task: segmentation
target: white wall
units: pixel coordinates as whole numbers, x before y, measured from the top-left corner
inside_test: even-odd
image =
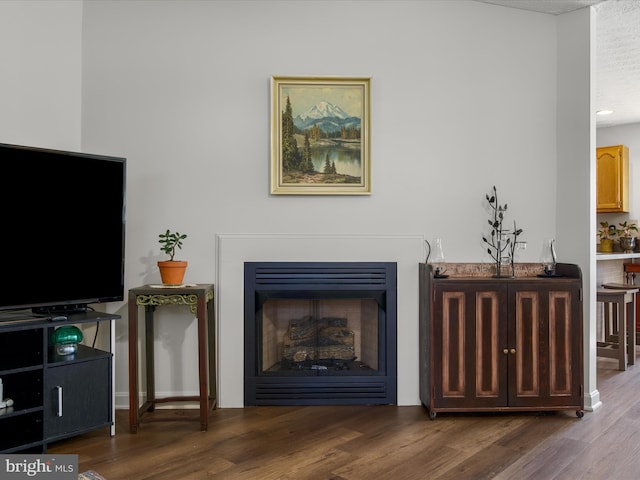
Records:
[[[558,157],[558,48],[558,17],[467,1],[214,1],[92,1],[83,3],[82,38],[82,150],[128,157],[126,288],[160,281],[154,262],[161,257],[156,235],[168,227],[190,234],[179,256],[190,261],[187,282],[224,282],[215,261],[215,234],[398,234],[442,237],[447,261],[490,261],[479,238],[488,231],[485,195],[496,184],[500,202],[508,202],[507,222],[517,220],[529,245],[519,260],[537,262],[543,238],[556,236]],[[335,75],[371,77],[372,196],[269,196],[269,82],[271,75]],[[161,373],[156,382],[159,393],[194,392],[197,387],[195,360],[195,321],[188,313],[167,307],[159,310],[158,369]],[[127,359],[126,305],[112,304],[108,308],[124,315],[117,328],[117,359]],[[118,405],[127,408],[127,360],[116,363]],[[583,121],[585,113],[566,108],[564,121]],[[29,144],[39,143],[38,135],[24,134]],[[558,243],[560,260],[571,247]],[[38,66],[40,52],[27,52]],[[578,88],[589,80],[577,77]],[[3,123],[9,114],[0,112]]]
[[[596,364],[595,349],[596,345],[595,288],[595,246],[592,240],[595,234],[595,55],[596,24],[592,9],[580,9],[559,17],[558,54],[558,117],[557,140],[558,144],[557,207],[557,244],[562,247],[564,261],[580,265],[583,277],[584,405],[587,410],[597,409],[600,405],[600,398],[596,386]]]
[[[30,2],[6,0],[0,3],[0,119],[0,143],[22,144],[69,150],[79,150],[81,146],[81,40],[83,3],[73,0],[52,2],[45,0]]]

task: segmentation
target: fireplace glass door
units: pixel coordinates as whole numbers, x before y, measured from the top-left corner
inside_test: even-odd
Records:
[[[378,374],[379,314],[376,299],[359,299],[269,299],[263,304],[261,318],[261,341],[262,349],[259,368],[262,375],[297,376],[315,376],[374,375]]]

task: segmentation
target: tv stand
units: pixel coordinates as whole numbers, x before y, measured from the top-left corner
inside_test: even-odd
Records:
[[[113,354],[115,339],[115,321],[121,316],[88,310],[66,315],[68,319],[51,322],[49,317],[36,315],[28,310],[0,313],[0,375],[4,389],[4,399],[10,398],[14,401],[12,407],[0,408],[0,431],[12,433],[0,436],[0,453],[46,453],[48,443],[102,428],[109,427],[110,435],[115,435],[114,414]],[[110,323],[109,348],[102,349],[80,344],[76,353],[69,355],[58,355],[48,342],[54,329],[64,325],[80,325],[106,321]]]

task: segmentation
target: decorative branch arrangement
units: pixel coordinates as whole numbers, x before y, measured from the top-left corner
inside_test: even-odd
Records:
[[[497,191],[494,185],[491,194],[486,194],[486,199],[493,212],[492,218],[488,220],[491,230],[490,237],[482,236],[483,240],[488,246],[487,251],[496,263],[496,274],[493,276],[497,278],[504,277],[511,277],[515,276],[515,251],[518,244],[517,237],[523,232],[522,228],[518,229],[514,219],[513,230],[508,230],[503,228],[503,223],[508,204],[500,205],[498,201]],[[511,275],[502,275],[502,265],[508,262],[511,267]]]

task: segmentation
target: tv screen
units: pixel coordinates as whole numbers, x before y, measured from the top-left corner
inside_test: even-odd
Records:
[[[0,310],[24,309],[29,308],[38,313],[83,310],[88,304],[123,300],[124,281],[125,200],[126,158],[4,144],[0,144],[0,160],[3,167],[4,184],[0,191],[0,221],[2,225],[0,272]]]

